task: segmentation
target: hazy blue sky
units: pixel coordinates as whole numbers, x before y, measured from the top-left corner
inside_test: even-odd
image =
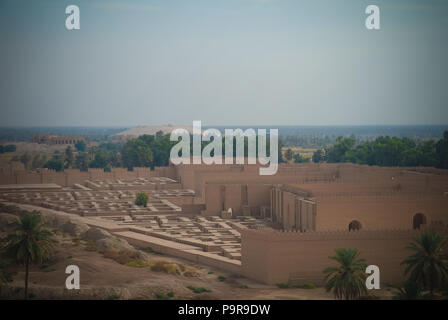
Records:
[[[96,125],[191,124],[193,120],[201,120],[206,125],[331,125],[398,124],[448,124],[448,1],[410,0],[367,1],[361,0],[186,0],[182,1],[120,0],[50,0],[44,1],[0,0],[0,125]],[[368,4],[377,4],[381,10],[381,31],[370,31],[365,28],[365,9]],[[65,7],[70,4],[78,5],[81,12],[81,30],[68,32],[65,27]]]

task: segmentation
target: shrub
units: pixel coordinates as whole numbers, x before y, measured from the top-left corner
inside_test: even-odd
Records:
[[[165,264],[164,266],[166,273],[171,274],[180,274],[181,272],[181,271],[178,265],[174,264]]]
[[[120,295],[114,294],[110,294],[112,295],[107,296],[106,300],[116,300],[120,299]]]
[[[80,245],[81,241],[79,238],[73,238],[72,241],[75,246],[76,246]]]
[[[244,289],[248,289],[248,286],[246,285],[240,285],[239,288]]]
[[[154,248],[148,247],[144,248],[141,250],[147,253],[153,254],[157,253],[152,249]]]
[[[222,276],[218,276],[218,281],[223,282],[226,280],[226,277]]]
[[[144,192],[139,192],[141,193],[137,193],[136,197],[135,204],[139,206],[147,207],[147,204],[149,200],[149,198],[148,194]]]
[[[86,244],[85,250],[88,251],[97,251],[97,248],[95,242],[93,240],[89,240]]]
[[[203,293],[206,292],[211,292],[211,290],[201,287],[188,286],[187,288],[189,289],[193,292],[197,294]]]
[[[292,287],[290,286],[292,285],[283,283],[279,283],[278,282],[277,287],[281,289],[287,289]]]
[[[130,261],[126,263],[125,262],[125,266],[139,268],[145,267],[149,267],[150,265],[150,264],[142,259],[135,259]]]
[[[298,288],[305,289],[314,289],[317,287],[312,283],[304,283],[303,285],[299,285]]]
[[[201,275],[193,269],[188,269],[190,270],[185,271],[182,275],[186,277],[198,277]]]
[[[171,291],[166,294],[162,293],[155,293],[155,298],[158,300],[169,300],[169,299],[174,297],[174,293]]]
[[[164,261],[156,261],[158,262],[153,262],[149,264],[150,267],[152,271],[159,272],[164,272],[169,274],[180,275],[182,271],[182,268],[178,265],[174,263],[168,263]]]

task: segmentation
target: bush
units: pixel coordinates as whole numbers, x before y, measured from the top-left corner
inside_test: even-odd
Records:
[[[93,240],[89,240],[86,244],[85,250],[88,251],[97,251],[97,248],[95,242]]]
[[[171,291],[166,294],[162,293],[157,293],[155,294],[155,298],[158,300],[169,300],[169,299],[174,297],[174,292]]]
[[[283,289],[287,289],[291,288],[291,285],[289,284],[282,283],[278,283],[277,286],[278,288]]]
[[[166,273],[171,274],[180,274],[181,272],[179,266],[175,264],[165,264],[164,266]]]
[[[145,267],[149,267],[150,265],[149,263],[141,259],[134,259],[136,260],[132,260],[126,263],[125,262],[125,266],[139,268]]]
[[[141,249],[141,250],[147,253],[153,254],[157,254],[156,253],[153,248],[149,247],[148,247]]]
[[[181,269],[185,269],[184,267],[174,263],[168,263],[164,261],[156,261],[158,262],[153,262],[149,264],[151,271],[160,272],[164,272],[170,274],[176,275],[180,275],[183,270]]]
[[[189,289],[193,292],[197,294],[203,293],[206,292],[211,292],[211,290],[201,287],[188,286],[187,288]]]
[[[148,194],[144,192],[141,192],[136,195],[136,197],[135,204],[139,206],[147,207],[147,205],[149,198]]]
[[[199,273],[193,270],[188,270],[184,272],[183,275],[183,276],[188,277],[199,277],[200,275]]]
[[[223,282],[226,280],[226,277],[222,276],[218,276],[218,281]]]
[[[299,285],[298,288],[305,289],[314,289],[317,287],[312,283],[304,283],[303,285]]]
[[[16,145],[4,145],[6,146],[0,145],[0,153],[15,152],[16,150]]]
[[[86,151],[86,143],[84,141],[80,140],[75,143],[75,149],[76,147],[77,151],[81,151],[82,152]]]

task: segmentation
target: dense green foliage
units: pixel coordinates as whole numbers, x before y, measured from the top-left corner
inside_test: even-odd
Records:
[[[406,248],[415,252],[401,263],[406,265],[405,274],[409,274],[410,276],[409,280],[415,283],[424,289],[429,289],[432,295],[434,289],[441,288],[448,284],[448,254],[444,251],[444,247],[447,242],[447,239],[431,231],[425,231],[411,243]]]
[[[334,145],[325,149],[319,149],[314,153],[313,158],[314,162],[326,161],[334,163],[343,162],[350,162],[359,164],[363,164],[385,166],[433,166],[441,168],[448,168],[448,131],[446,131],[443,138],[436,142],[433,140],[428,140],[417,142],[408,138],[401,138],[385,136],[379,137],[372,141],[356,144],[355,139],[349,138],[339,137]]]
[[[8,145],[0,145],[0,154],[4,153],[15,152],[16,150],[16,145],[10,144]]]
[[[292,160],[294,154],[293,153],[292,149],[290,148],[288,148],[285,152],[285,159],[288,161]]]
[[[404,283],[402,287],[396,287],[396,291],[394,295],[394,299],[401,300],[414,300],[419,299],[423,296],[422,295],[421,291],[418,285],[413,281],[408,280]]]
[[[64,158],[62,154],[60,152],[56,151],[49,160],[45,163],[44,168],[46,168],[57,171],[62,171],[64,168]]]
[[[309,158],[303,156],[299,154],[301,153],[296,153],[296,155],[295,153],[293,157],[294,159],[294,163],[306,163],[310,161]]]
[[[85,151],[81,151],[84,147],[77,145],[75,149],[68,147],[63,154],[55,152],[49,160],[45,155],[33,155],[25,153],[16,158],[24,163],[27,169],[33,169],[44,167],[58,171],[69,168],[78,168],[83,171],[92,168],[101,168],[107,171],[115,167],[124,167],[131,170],[135,167],[146,167],[165,166],[169,164],[170,150],[178,141],[170,141],[170,135],[159,132],[154,135],[144,135],[130,140],[125,143],[119,143],[105,142],[96,147],[92,147]],[[448,131],[446,131],[443,138],[437,141],[433,140],[415,140],[408,138],[381,136],[373,140],[361,142],[353,137],[339,137],[333,145],[317,150],[312,157],[312,161],[317,163],[326,161],[333,163],[348,162],[360,164],[387,166],[433,166],[441,168],[448,168]],[[288,161],[292,160],[296,163],[308,162],[309,159],[293,152],[289,147],[285,153],[285,157]],[[284,162],[281,150],[283,143],[279,140],[279,150],[278,155],[279,163]],[[244,153],[247,157],[248,149],[248,142],[245,138],[244,145]],[[266,141],[267,154],[269,157],[270,142],[269,137]],[[236,139],[234,139],[233,147],[234,157],[236,153]],[[222,154],[225,155],[225,145],[223,136],[222,149]],[[201,148],[207,146],[210,142],[203,141]],[[190,153],[194,152],[191,138],[190,147]],[[258,154],[258,142],[256,142],[256,151]]]
[[[50,159],[46,159],[42,162],[42,158],[36,159],[36,164],[39,163],[44,167],[58,171],[69,168],[77,168],[84,171],[90,168],[101,168],[107,171],[115,167],[124,167],[131,170],[135,167],[143,167],[168,166],[171,149],[178,141],[170,141],[170,135],[159,132],[154,135],[142,135],[137,138],[129,140],[125,143],[111,143],[113,142],[101,143],[99,146],[90,148],[87,152],[79,151],[75,153],[69,145],[63,154],[58,151],[55,152]],[[27,153],[22,156],[26,167],[30,169],[35,169],[39,167],[28,165],[34,159]],[[247,155],[248,147],[248,142],[245,138],[244,147],[245,155]],[[281,146],[281,142],[279,142],[279,162],[283,162],[280,150]],[[267,155],[269,156],[269,139],[266,140]],[[234,139],[234,156],[236,153],[236,142]],[[210,142],[202,142],[203,149]],[[225,145],[223,141],[223,154],[225,154]],[[193,150],[192,145],[190,147],[190,154]]]
[[[50,257],[50,251],[52,247],[52,233],[45,228],[40,214],[36,212],[29,213],[24,211],[16,223],[16,232],[8,235],[2,242],[4,245],[3,249],[7,257],[14,259],[17,262],[25,265],[25,299],[27,299],[29,271],[29,264],[35,262],[42,262]]]
[[[89,157],[88,153],[84,152],[80,152],[76,155],[75,160],[75,167],[81,170],[82,171],[87,171],[89,166]]]
[[[144,139],[139,137],[139,138],[127,141],[124,146],[122,152],[123,161],[123,165],[130,169],[134,167],[148,167],[152,165],[153,160],[154,156],[152,151],[148,143]]]
[[[148,202],[149,198],[148,194],[144,192],[139,192],[141,193],[137,193],[135,203],[136,205],[146,207]]]
[[[79,141],[75,143],[75,147],[77,151],[81,151],[82,152],[86,151],[87,146],[85,142],[83,141]]]
[[[437,157],[438,164],[437,162],[437,167],[444,168],[448,168],[448,131],[446,131],[445,130],[443,139],[439,140],[435,145]]]
[[[312,160],[313,162],[318,163],[327,160],[326,155],[325,149],[318,149],[313,153]]]
[[[336,299],[357,299],[362,295],[368,293],[365,284],[366,277],[365,270],[367,266],[364,259],[359,258],[360,254],[357,249],[346,249],[343,248],[335,250],[336,255],[329,258],[336,261],[340,264],[336,267],[329,267],[324,270],[326,283],[325,287],[327,291],[332,291]]]

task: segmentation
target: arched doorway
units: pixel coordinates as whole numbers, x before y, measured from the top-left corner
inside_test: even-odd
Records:
[[[427,220],[425,215],[421,213],[418,213],[414,215],[413,220],[413,229],[420,229],[420,226],[427,223]]]
[[[361,223],[359,221],[355,220],[354,220],[349,223],[349,231],[353,231],[360,230],[362,227]]]

